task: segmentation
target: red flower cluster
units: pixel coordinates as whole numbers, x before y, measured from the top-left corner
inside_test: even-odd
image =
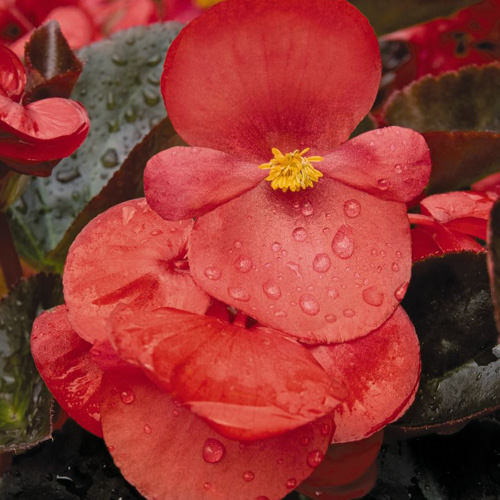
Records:
[[[0,4],[0,41],[10,45],[11,49],[21,57],[23,53],[24,46],[35,28],[52,20],[58,21],[62,31],[70,46],[74,49],[81,47],[117,31],[139,25],[144,25],[164,20],[174,19],[185,22],[201,12],[190,0],[50,0],[41,2],[37,0],[3,0]]]
[[[47,98],[23,105],[23,94],[26,83],[26,73],[23,65],[17,56],[5,46],[0,46],[0,162],[22,173],[34,175],[49,175],[53,163],[48,167],[45,163],[60,159],[69,155],[78,148],[87,136],[89,127],[89,119],[83,106],[75,101],[63,98]]]
[[[123,474],[148,498],[281,498],[300,484],[321,464],[330,443],[357,441],[372,435],[404,412],[414,399],[420,371],[419,348],[413,326],[400,305],[410,277],[411,261],[410,232],[405,203],[418,195],[428,180],[430,165],[428,148],[420,134],[398,127],[375,130],[344,143],[374,101],[381,75],[377,40],[366,19],[346,0],[254,0],[230,0],[215,6],[184,28],[168,52],[161,86],[169,115],[178,132],[192,147],[174,147],[151,158],[145,173],[146,199],[120,204],[93,220],[78,236],[70,249],[64,272],[65,305],[43,314],[35,322],[32,339],[33,357],[48,386],[65,410],[86,428],[103,437]],[[325,486],[320,474],[312,481],[317,492]]]

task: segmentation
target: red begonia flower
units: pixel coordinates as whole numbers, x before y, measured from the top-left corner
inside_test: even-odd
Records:
[[[433,195],[423,199],[420,203],[421,214],[410,214],[410,220],[415,226],[412,230],[412,252],[414,261],[420,260],[430,256],[459,251],[485,251],[484,247],[477,239],[486,241],[487,224],[490,211],[498,195],[493,191],[481,192],[467,191],[459,191]]]
[[[147,304],[150,308],[166,306],[202,313],[208,308],[210,298],[193,281],[186,267],[186,248],[188,236],[192,227],[192,221],[166,222],[149,208],[143,197],[116,205],[91,221],[79,234],[70,248],[66,261],[63,279],[65,300],[69,310],[69,318],[73,327],[83,339],[91,343],[108,340],[107,317],[118,303]]]
[[[498,25],[498,20],[500,16],[500,2],[496,0],[483,0],[461,10],[449,18],[441,18],[397,31],[384,36],[381,40],[400,40],[408,42],[413,59],[408,64],[414,66],[413,78],[417,79],[428,74],[436,75],[444,72],[458,69],[464,66],[474,64],[478,65],[487,64],[498,60],[498,45],[500,41],[500,31]],[[401,79],[400,85],[410,82],[405,79]]]
[[[305,347],[269,328],[261,327],[246,328],[242,325],[169,308],[143,309],[128,306],[115,311],[112,316],[112,340],[121,358],[151,371],[150,376],[175,399],[180,401],[195,413],[204,418],[222,434],[232,439],[245,440],[262,439],[294,429],[331,412],[347,395],[346,389],[322,369]]]
[[[86,137],[89,129],[89,119],[83,106],[74,100],[60,98],[49,98],[33,102],[25,106],[20,102],[26,79],[23,66],[12,51],[4,46],[0,46],[0,66],[2,70],[2,76],[0,80],[0,161],[23,173],[45,175],[49,174],[43,166],[37,167],[38,163],[61,159],[76,150]]]
[[[365,337],[338,344],[324,345],[312,348],[312,355],[334,379],[344,381],[349,391],[347,399],[335,409],[334,416],[336,427],[332,442],[338,443],[358,440],[370,436],[401,416],[413,402],[418,386],[420,371],[419,343],[413,325],[403,309],[399,307],[394,313],[382,326]]]
[[[104,438],[116,463],[123,473],[146,498],[171,499],[216,499],[229,498],[237,500],[282,498],[313,472],[325,453],[331,436],[332,422],[328,416],[277,437],[246,443],[229,440],[220,435],[196,416],[175,402],[146,378],[138,375],[134,377],[130,373],[113,377],[106,374],[104,379],[108,392],[101,409]]]
[[[57,401],[70,417],[74,419],[83,427],[98,436],[102,436],[102,430],[100,422],[100,393],[103,372],[91,357],[90,350],[93,346],[78,336],[71,326],[67,318],[67,307],[63,305],[45,312],[36,319],[34,323],[31,338],[31,347],[33,358],[40,373],[46,384]]]
[[[161,86],[169,115],[179,134],[195,148],[172,148],[157,155],[148,163],[145,174],[145,189],[149,204],[164,218],[175,220],[198,216],[190,243],[189,256],[193,277],[209,294],[272,327],[286,331],[307,342],[337,342],[361,336],[380,326],[397,307],[410,274],[410,239],[405,204],[421,191],[428,179],[430,160],[426,143],[417,132],[396,127],[370,132],[342,145],[373,102],[381,75],[377,40],[366,19],[347,1],[314,0],[306,3],[293,0],[284,7],[279,0],[246,2],[235,0],[220,3],[196,19],[181,32],[167,54]],[[259,165],[270,171],[271,190]],[[319,172],[310,164],[318,162]]]

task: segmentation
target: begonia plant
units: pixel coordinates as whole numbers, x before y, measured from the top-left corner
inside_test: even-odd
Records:
[[[429,153],[422,136],[408,129],[393,127],[368,133],[343,144],[373,103],[380,77],[377,41],[366,19],[345,1],[288,2],[286,11],[281,1],[248,3],[234,0],[216,6],[184,28],[168,52],[161,85],[169,117],[177,131],[192,147],[174,147],[153,157],[145,170],[145,190],[149,205],[168,221],[164,221],[141,199],[112,208],[90,223],[72,244],[64,270],[65,305],[44,314],[35,323],[31,346],[39,371],[66,411],[89,430],[102,435],[124,475],[148,498],[200,497],[280,498],[294,488],[320,464],[329,443],[356,441],[370,436],[403,413],[415,396],[420,368],[418,341],[411,323],[400,305],[410,277],[411,259],[409,224],[404,203],[418,196],[429,176]],[[183,458],[175,451],[174,436],[182,440],[188,424],[195,443]],[[177,468],[190,467],[192,478],[174,489]],[[290,79],[286,68],[302,68],[302,76]],[[161,411],[148,410],[145,403],[154,396]],[[206,75],[202,93],[194,84]],[[160,456],[149,446],[165,448]],[[120,431],[126,420],[131,432]],[[144,435],[155,436],[150,446]],[[171,470],[158,479],[159,470]],[[211,129],[199,126],[210,120]],[[365,84],[353,87],[360,77]]]

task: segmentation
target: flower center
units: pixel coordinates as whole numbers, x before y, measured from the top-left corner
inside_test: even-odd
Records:
[[[258,168],[271,170],[265,180],[271,182],[271,187],[275,190],[280,189],[284,192],[290,190],[293,192],[313,186],[313,182],[317,182],[323,175],[321,172],[312,166],[312,162],[319,162],[324,159],[319,156],[312,156],[308,157],[302,156],[311,148],[307,148],[301,151],[296,150],[290,153],[284,155],[276,148],[272,148],[272,152],[274,156],[268,163],[261,164]]]

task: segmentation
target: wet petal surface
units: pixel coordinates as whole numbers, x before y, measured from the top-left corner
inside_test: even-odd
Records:
[[[243,311],[264,324],[282,330],[310,343],[339,342],[365,335],[382,324],[402,300],[410,275],[411,257],[409,227],[405,206],[401,203],[385,201],[330,179],[321,179],[315,188],[295,193],[274,191],[264,181],[254,189],[199,218],[191,235],[189,257],[192,274],[196,282],[211,295]]]

